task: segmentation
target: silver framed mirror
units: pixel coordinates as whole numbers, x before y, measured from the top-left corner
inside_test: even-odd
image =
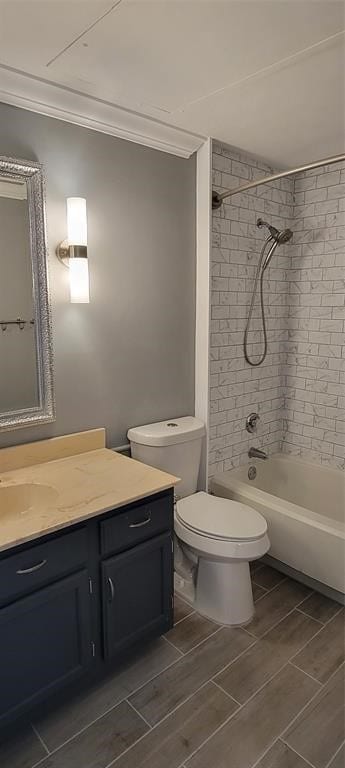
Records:
[[[0,431],[52,422],[55,418],[55,403],[53,381],[53,356],[47,263],[44,178],[43,168],[39,163],[0,156]]]

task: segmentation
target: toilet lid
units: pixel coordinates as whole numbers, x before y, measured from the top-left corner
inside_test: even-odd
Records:
[[[247,540],[259,538],[267,533],[267,524],[265,518],[254,509],[238,502],[210,495],[204,492],[200,492],[177,501],[176,516],[182,524],[197,533],[215,538],[237,540]]]

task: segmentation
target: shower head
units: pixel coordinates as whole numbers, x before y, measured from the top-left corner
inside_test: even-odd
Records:
[[[293,232],[288,228],[284,230],[280,231],[277,228],[263,220],[262,218],[257,218],[257,225],[260,229],[263,226],[267,227],[273,240],[279,245],[286,243],[292,238]]]
[[[278,245],[286,243],[290,241],[293,235],[293,232],[288,228],[278,233]]]

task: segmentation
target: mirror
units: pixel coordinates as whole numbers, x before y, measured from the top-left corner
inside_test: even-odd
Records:
[[[0,157],[0,429],[13,429],[54,420],[54,397],[53,390],[51,333],[47,273],[47,257],[45,233],[44,185],[42,166],[36,163]]]

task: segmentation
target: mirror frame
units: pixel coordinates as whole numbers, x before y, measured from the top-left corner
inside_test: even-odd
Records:
[[[0,175],[6,178],[26,180],[30,235],[30,245],[32,276],[32,286],[36,351],[38,395],[39,404],[30,408],[14,410],[0,413],[0,431],[10,430],[48,423],[55,420],[55,399],[53,377],[53,357],[51,315],[48,276],[48,257],[46,237],[45,184],[43,167],[40,163],[8,157],[0,156]]]

